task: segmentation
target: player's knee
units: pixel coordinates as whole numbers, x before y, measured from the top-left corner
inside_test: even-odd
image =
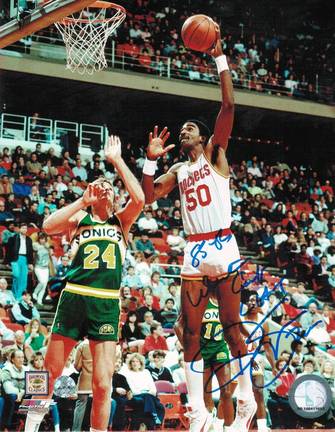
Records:
[[[101,376],[93,378],[92,387],[94,395],[94,397],[102,398],[108,393],[110,393],[111,389],[111,379],[107,380],[105,377]]]
[[[63,368],[64,367],[60,362],[52,361],[49,362],[47,358],[45,360],[44,366],[45,368],[49,373],[51,377],[51,379],[55,380],[60,376],[61,376]]]
[[[220,390],[220,398],[225,400],[226,401],[230,400],[232,397],[232,393],[230,389],[226,387],[222,387]]]

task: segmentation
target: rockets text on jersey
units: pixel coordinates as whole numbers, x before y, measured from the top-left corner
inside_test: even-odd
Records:
[[[195,162],[191,164],[187,162],[180,167],[177,172],[178,182],[181,200],[181,206],[184,228],[186,234],[197,234],[218,231],[225,228],[229,228],[231,223],[231,208],[229,184],[229,177],[225,177],[216,170],[207,159],[204,153]]]

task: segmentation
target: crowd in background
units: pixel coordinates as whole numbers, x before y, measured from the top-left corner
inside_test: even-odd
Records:
[[[181,28],[186,18],[196,13],[206,13],[219,23],[222,23],[222,39],[224,50],[229,57],[233,81],[236,86],[256,91],[274,94],[285,92],[289,95],[319,100],[316,75],[327,77],[327,83],[331,82],[334,63],[334,48],[331,40],[320,46],[319,41],[321,28],[316,22],[301,21],[290,34],[285,31],[285,36],[281,36],[279,23],[270,28],[261,24],[255,20],[253,9],[255,5],[250,6],[249,14],[245,18],[238,13],[229,20],[228,29],[224,18],[219,15],[214,5],[204,5],[200,2],[187,6],[176,1],[162,3],[149,0],[136,0],[134,8],[131,8],[131,19],[125,20],[117,31],[115,39],[117,46],[117,54],[126,56],[130,67],[152,73],[159,72],[164,62],[161,56],[170,58],[172,67],[171,73],[173,77],[178,78],[215,82],[217,78],[215,68],[211,58],[205,54],[194,52],[186,49],[181,38]],[[246,31],[240,30],[244,18],[247,23]],[[330,95],[334,91],[329,89]]]
[[[226,2],[222,8],[212,2],[198,0],[188,4],[181,3],[176,0],[167,1],[149,0],[130,0],[121,3],[127,8],[127,19],[122,23],[108,43],[107,48],[111,48],[112,39],[116,45],[116,66],[147,73],[165,75],[168,61],[170,61],[170,77],[217,83],[216,67],[209,55],[186,49],[181,38],[181,28],[187,17],[197,13],[206,13],[221,25],[224,50],[229,59],[234,86],[244,89],[278,95],[287,95],[330,103],[334,103],[334,68],[335,54],[333,38],[334,30],[328,21],[326,7],[309,14],[309,8],[296,11],[294,17],[288,16],[289,10],[283,6],[273,5],[267,9],[258,2],[250,2],[247,8],[240,2]],[[51,37],[51,43],[63,43],[55,25],[37,32],[33,39],[39,40],[39,36]],[[31,45],[31,38],[28,44],[22,40],[23,52],[28,52]]]
[[[279,163],[271,165],[255,156],[249,160],[231,164],[232,227],[240,244],[248,249],[264,265],[261,278],[251,261],[241,270],[246,293],[255,290],[261,295],[264,290],[273,289],[271,267],[279,267],[284,278],[273,279],[284,289],[271,292],[261,304],[262,312],[274,321],[282,325],[290,321],[309,334],[294,351],[288,368],[266,392],[270,424],[274,426],[290,426],[300,420],[293,416],[282,425],[283,419],[278,414],[287,404],[287,394],[296,376],[311,370],[324,375],[334,386],[334,363],[326,361],[315,346],[332,353],[335,331],[335,323],[329,302],[333,302],[335,287],[335,232],[333,179],[322,178],[310,168]],[[39,143],[33,152],[27,152],[20,146],[12,151],[4,147],[0,159],[0,216],[3,268],[11,273],[10,284],[4,276],[0,281],[0,303],[10,320],[23,326],[13,330],[4,318],[1,324],[3,368],[3,398],[0,404],[3,424],[8,427],[18,418],[13,414],[24,394],[22,381],[16,377],[44,355],[48,338],[48,328],[40,317],[43,305],[56,304],[71,258],[70,241],[64,236],[47,237],[40,229],[47,216],[81,196],[88,182],[105,175],[114,181],[117,210],[127,202],[127,192],[117,174],[96,153],[90,161],[84,161],[74,150],[56,155],[52,148],[43,153]],[[169,195],[146,207],[130,234],[121,291],[122,310],[118,367],[114,379],[122,381],[124,390],[114,390],[110,423],[121,431],[127,421],[125,407],[130,406],[136,413],[143,412],[143,391],[151,393],[150,404],[157,416],[145,416],[139,420],[149,428],[161,422],[164,414],[153,382],[159,380],[171,381],[176,387],[184,382],[182,347],[174,334],[173,328],[180,310],[180,266],[186,241],[183,230],[179,197],[177,189]],[[85,411],[89,410],[91,389],[80,386],[75,400],[58,400],[57,409],[53,408],[51,418],[55,426],[63,428],[85,423]],[[123,157],[139,178],[144,158],[137,158],[131,145],[127,145]],[[69,361],[67,373],[77,380],[87,369],[77,358],[79,350]],[[175,161],[167,154],[159,163],[157,175],[163,173]],[[329,425],[333,415],[331,411],[320,421]],[[286,353],[282,352],[277,361],[285,361]],[[134,420],[131,427],[138,428],[139,424]],[[303,309],[305,314],[295,320]],[[296,279],[297,283],[289,283],[289,279]],[[318,320],[318,325],[308,330]],[[35,134],[43,133],[36,128]]]

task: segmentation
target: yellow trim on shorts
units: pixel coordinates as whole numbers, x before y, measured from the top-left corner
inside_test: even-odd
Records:
[[[118,289],[112,289],[94,288],[82,285],[73,284],[71,283],[67,283],[66,286],[63,291],[71,292],[72,293],[87,296],[100,298],[104,298],[119,299],[120,297],[120,290]]]
[[[183,280],[198,280],[202,281],[203,279],[203,277],[198,275],[185,275],[185,276],[181,274],[182,275],[180,275]]]

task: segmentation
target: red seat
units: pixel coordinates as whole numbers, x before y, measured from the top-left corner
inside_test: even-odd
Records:
[[[17,330],[21,330],[24,331],[24,329],[22,325],[17,323],[10,322],[6,324],[7,328],[8,328],[14,331],[15,333]]]
[[[175,390],[175,385],[169,381],[163,380],[159,380],[155,382],[156,389],[158,394],[162,393],[166,393],[171,394],[175,393],[176,389]]]
[[[166,253],[170,251],[170,248],[166,242],[163,238],[151,238],[151,240],[156,250],[157,250],[162,253]]]
[[[167,429],[166,423],[177,423],[173,429],[178,429],[177,425],[183,427],[188,430],[189,426],[189,420],[184,414],[186,411],[181,402],[179,394],[159,394],[159,398],[165,409],[165,413],[164,420],[162,425],[162,429],[165,430]]]
[[[28,227],[27,232],[27,236],[31,236],[32,234],[36,232],[38,232],[42,231],[38,228],[32,227]]]
[[[183,382],[178,384],[177,389],[180,394],[188,394],[188,391],[186,382]]]
[[[333,356],[335,356],[335,349],[331,349],[327,351],[327,353]]]
[[[273,205],[273,200],[267,199],[262,199],[262,203],[266,205],[267,207],[271,209]]]
[[[13,340],[3,340],[2,342],[2,346],[3,348],[7,346],[15,345],[15,341]]]

